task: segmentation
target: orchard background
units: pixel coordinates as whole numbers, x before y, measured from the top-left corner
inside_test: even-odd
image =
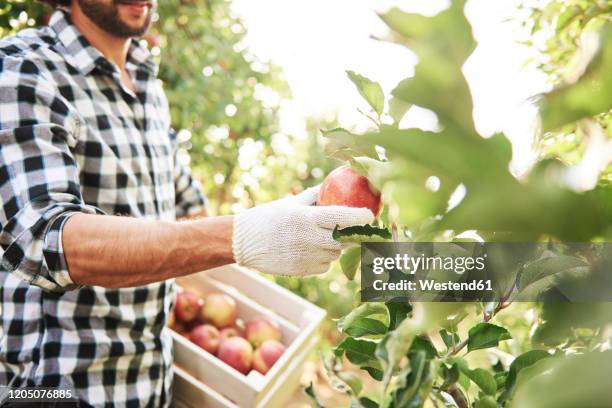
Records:
[[[527,102],[539,108],[539,131],[524,136],[532,139],[537,157],[526,172],[518,175],[509,170],[514,148],[504,133],[480,136],[473,121],[472,94],[462,68],[477,44],[464,13],[465,1],[453,0],[449,8],[431,17],[392,9],[380,15],[389,31],[380,41],[405,45],[419,57],[414,74],[398,83],[390,94],[385,94],[380,85],[357,72],[348,71],[346,81],[351,81],[370,107],[362,113],[372,124],[364,131],[340,128],[334,118],[310,118],[307,139],[279,132],[279,106],[260,96],[270,90],[287,99],[292,95],[279,67],[261,60],[244,46],[245,25],[231,11],[231,3],[223,0],[191,1],[161,0],[158,19],[149,35],[142,39],[161,63],[160,76],[170,100],[173,124],[184,146],[183,160],[189,161],[207,191],[212,214],[226,214],[315,184],[340,163],[349,163],[381,189],[386,205],[378,226],[392,232],[392,241],[455,241],[467,252],[473,239],[502,242],[525,241],[609,241],[612,236],[612,29],[612,2],[608,0],[525,1],[519,17],[535,55],[529,62],[546,74],[554,89]],[[303,279],[280,278],[276,281],[328,310],[327,341],[321,345],[320,368],[305,391],[316,406],[384,407],[612,407],[610,375],[612,368],[612,304],[513,303],[511,299],[527,285],[508,282],[507,295],[495,302],[453,303],[358,303],[358,249],[347,251],[325,276]],[[9,0],[0,7],[0,37],[25,27],[43,24],[50,11],[35,2]],[[400,127],[400,122],[413,105],[433,111],[438,125],[432,130]],[[542,259],[519,259],[521,270],[540,268]],[[565,272],[570,266],[561,264],[549,273]],[[370,237],[354,236],[347,238],[357,241]]]

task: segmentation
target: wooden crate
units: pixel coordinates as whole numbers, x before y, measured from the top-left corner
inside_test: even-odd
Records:
[[[283,344],[287,347],[286,351],[265,376],[253,370],[247,375],[242,374],[173,331],[174,361],[177,366],[175,382],[175,398],[179,407],[259,407],[282,406],[298,386],[303,364],[319,339],[319,328],[325,316],[325,311],[285,289],[253,272],[235,265],[229,265],[181,278],[176,281],[180,286],[188,288],[201,296],[211,292],[220,292],[228,294],[236,300],[238,316],[246,321],[255,316],[261,315],[277,322],[281,328]]]

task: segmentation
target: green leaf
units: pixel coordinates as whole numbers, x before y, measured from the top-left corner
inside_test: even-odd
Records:
[[[363,384],[360,377],[354,373],[346,371],[342,371],[337,374],[338,378],[342,380],[346,384],[350,387],[351,391],[352,391],[353,395],[359,395],[359,394],[363,388]]]
[[[393,299],[385,303],[385,307],[386,306],[388,310],[389,320],[389,331],[394,330],[403,320],[407,318],[408,314],[412,311],[412,306],[405,300],[397,301]]]
[[[583,13],[582,7],[574,6],[568,6],[564,11],[560,13],[557,19],[557,23],[555,29],[558,31],[562,30],[577,16]]]
[[[332,238],[340,242],[349,243],[374,242],[386,242],[392,239],[390,231],[386,228],[380,228],[367,224],[362,226],[358,225],[341,229],[337,226],[333,229]]]
[[[505,386],[508,374],[507,372],[498,372],[494,374],[494,377],[497,384],[497,389],[499,390],[503,388]]]
[[[371,341],[356,339],[348,337],[334,349],[334,353],[337,357],[341,357],[344,353],[350,362],[358,366],[369,373],[371,377],[378,381],[382,380],[383,376],[380,363],[376,358],[375,354],[377,343]]]
[[[464,302],[421,302],[413,305],[414,309],[413,314],[416,318],[418,324],[419,332],[428,331],[441,328],[452,328],[451,330],[456,330],[456,325],[462,321],[468,314],[466,310],[470,305],[470,303]]]
[[[382,381],[384,375],[382,370],[378,368],[367,366],[361,366],[360,368],[366,371],[371,377],[377,381]]]
[[[468,333],[468,352],[475,350],[493,347],[496,347],[500,341],[511,339],[511,335],[505,328],[489,323],[480,323],[470,329]]]
[[[358,399],[357,403],[358,403],[357,407],[362,408],[379,408],[379,404],[375,401],[369,398],[365,397],[362,397]],[[353,405],[350,407],[353,408]]]
[[[474,403],[474,408],[498,408],[499,406],[493,397],[486,395],[479,399]]]
[[[338,358],[344,353],[350,362],[356,365],[360,365],[369,364],[376,360],[375,353],[377,343],[375,342],[347,337],[338,345],[334,351],[334,353]]]
[[[384,373],[383,382],[386,388],[399,364],[402,359],[407,353],[418,330],[418,324],[410,319],[404,319],[395,330],[388,332],[382,340],[378,344],[376,348],[375,354],[383,369]]]
[[[438,357],[438,353],[436,349],[431,342],[431,341],[426,338],[418,336],[413,339],[412,344],[410,350],[410,354],[419,351],[423,351],[428,359],[434,359]]]
[[[459,380],[460,372],[458,365],[454,362],[449,369],[444,363],[441,367],[442,367],[442,376],[444,379],[444,383],[439,387],[444,390],[445,390],[453,384]]]
[[[481,390],[486,394],[490,395],[494,395],[497,390],[497,384],[495,380],[493,375],[488,371],[481,368],[477,368],[473,370],[469,370],[465,373],[474,383],[478,385]]]
[[[461,387],[466,390],[466,391],[470,389],[471,382],[468,376],[466,375],[462,372],[460,372],[460,376],[459,377],[458,382]]]
[[[586,117],[591,117],[612,109],[612,68],[612,27],[609,23],[603,30],[601,34],[602,45],[584,73],[576,82],[551,91],[542,98],[540,105],[542,124],[542,130],[546,132]]]
[[[340,160],[350,160],[356,157],[368,157],[374,159],[379,159],[379,156],[375,148],[375,144],[365,140],[360,136],[354,134],[343,128],[337,128],[327,131],[322,131],[323,136],[327,139],[327,143],[325,146],[325,153],[327,156],[336,158]]]
[[[325,408],[323,404],[321,403],[316,394],[314,388],[312,381],[309,386],[304,389],[305,394],[311,399],[314,404],[316,408]]]
[[[349,335],[355,337],[378,335],[382,335],[387,332],[387,328],[385,324],[378,320],[373,319],[369,318],[360,318],[353,322],[350,326],[345,329],[345,332]]]
[[[361,391],[361,383],[354,383],[352,386],[339,376],[340,373],[338,373],[336,368],[337,364],[337,357],[332,355],[328,357],[323,355],[321,359],[328,379],[328,381],[330,386],[336,391],[350,395],[353,395],[353,386],[357,387],[359,390],[357,394]]]
[[[512,395],[512,393],[518,374],[522,369],[530,366],[542,359],[552,356],[547,352],[543,350],[531,350],[519,356],[511,363],[508,374],[506,378],[505,385],[508,395]]]
[[[460,343],[460,339],[457,333],[451,333],[444,329],[439,330],[439,334],[447,348],[452,349],[456,344]]]
[[[508,170],[508,166],[512,157],[512,146],[508,139],[501,135],[495,135],[488,139],[480,138],[460,138],[454,128],[446,128],[439,132],[432,132],[415,129],[397,129],[392,127],[384,126],[377,132],[363,135],[364,140],[384,147],[387,155],[392,161],[398,158],[421,166],[432,174],[441,177],[448,177],[453,180],[481,182],[485,179],[496,179],[497,183],[512,179]]]
[[[377,316],[382,318],[386,317],[387,313],[387,309],[383,304],[375,302],[367,302],[361,304],[345,316],[337,321],[337,326],[341,331],[345,331],[349,328],[354,325],[355,322],[362,319],[366,317]]]
[[[409,366],[400,372],[392,396],[392,407],[397,408],[419,408],[423,406],[431,391],[433,383],[434,364],[427,358],[426,353],[422,351],[418,351],[410,354],[409,359]]]
[[[393,8],[380,16],[389,27],[400,35],[398,42],[405,44],[418,55],[419,59],[414,76],[401,81],[392,92],[393,96],[409,104],[417,105],[434,111],[443,127],[450,125],[462,130],[456,136],[476,137],[472,117],[472,100],[468,85],[462,73],[461,68],[475,46],[469,23],[463,13],[463,1],[453,1],[450,7],[433,17],[404,12],[397,8]],[[461,100],[460,104],[455,102]]]
[[[384,94],[380,85],[377,83],[367,78],[352,71],[346,71],[349,78],[355,85],[359,93],[379,116],[384,112]]]
[[[610,381],[610,374],[612,370],[612,351],[604,352],[587,352],[583,354],[569,355],[561,355],[540,360],[528,367],[522,369],[517,376],[516,390],[509,408],[529,407],[546,408],[574,408],[578,407],[599,408],[606,408],[612,406],[612,389]]]
[[[558,346],[567,342],[568,338],[572,337],[576,329],[583,328],[596,330],[609,324],[612,319],[612,303],[579,303],[557,302],[543,302],[540,306],[541,309],[540,316],[541,321],[533,334],[532,339],[533,344],[548,347]]]
[[[400,121],[405,115],[411,106],[409,103],[407,103],[401,99],[393,97],[389,101],[389,115],[393,118],[395,125],[399,125]]]
[[[551,275],[564,272],[576,268],[588,266],[588,263],[577,257],[560,255],[558,256],[552,256],[547,258],[539,259],[527,265],[520,276],[517,287],[519,290],[523,290],[528,286],[533,283]]]
[[[488,371],[482,368],[470,369],[467,363],[463,358],[457,357],[450,357],[447,361],[452,364],[456,364],[460,371],[462,373],[473,382],[478,385],[485,394],[493,395],[497,389],[497,384],[493,375]],[[462,381],[461,376],[458,381]],[[461,384],[466,388],[465,384]]]
[[[351,247],[344,250],[340,258],[340,262],[341,268],[344,274],[349,280],[353,280],[358,269],[360,264],[361,254],[361,247]]]

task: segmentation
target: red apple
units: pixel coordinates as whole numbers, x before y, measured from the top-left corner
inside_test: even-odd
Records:
[[[175,326],[174,325],[176,321],[175,314],[173,309],[171,309],[169,313],[168,318],[166,324],[169,327]]]
[[[220,334],[218,330],[214,326],[206,324],[202,324],[204,325],[199,325],[192,329],[189,336],[190,340],[197,345],[212,354],[215,354],[218,348],[220,341]]]
[[[381,199],[380,193],[373,188],[366,177],[362,176],[350,167],[346,166],[342,166],[331,172],[324,180],[320,188],[317,204],[322,206],[331,205],[345,206],[370,209],[375,216],[379,215]]]
[[[267,340],[281,340],[281,333],[279,325],[275,322],[264,317],[259,316],[250,320],[246,323],[245,336],[248,341],[255,347],[258,347]]]
[[[253,355],[253,368],[263,374],[266,374],[273,365],[285,351],[285,346],[281,343],[275,340],[267,340],[257,349],[255,351]]]
[[[223,340],[227,338],[234,337],[239,336],[237,337],[242,337],[243,333],[238,326],[231,326],[227,327],[220,330],[220,336],[221,340]]]
[[[188,290],[183,290],[177,294],[176,299],[175,309],[176,318],[184,323],[188,323],[194,320],[199,314],[202,307],[202,301],[195,293]]]
[[[250,371],[253,357],[253,350],[251,345],[248,341],[241,337],[231,337],[224,340],[220,343],[217,352],[217,357],[238,371],[244,374],[248,373]]]
[[[188,328],[184,324],[180,322],[175,320],[174,324],[168,327],[182,336],[187,336],[189,332]]]
[[[205,297],[204,306],[201,311],[201,318],[206,322],[210,322],[219,328],[230,326],[234,324],[236,320],[236,304],[233,298],[227,295],[220,293],[211,293]]]

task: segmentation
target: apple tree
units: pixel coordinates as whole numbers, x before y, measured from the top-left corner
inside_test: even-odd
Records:
[[[189,161],[196,177],[200,179],[209,199],[211,213],[222,214],[270,200],[318,182],[334,166],[323,155],[319,139],[298,137],[280,132],[278,110],[282,100],[291,95],[278,67],[253,55],[244,44],[246,29],[241,20],[232,13],[231,2],[223,0],[191,1],[166,0],[158,2],[158,10],[151,29],[140,41],[148,46],[160,65],[160,77],[169,100],[173,125],[182,144],[182,160]],[[47,23],[52,10],[37,1],[8,0],[0,5],[0,38],[23,29]],[[330,123],[325,120],[311,119],[307,125],[311,134],[317,129]]]
[[[509,171],[513,146],[502,132],[486,138],[478,134],[472,118],[472,97],[461,67],[477,45],[464,12],[464,0],[454,0],[447,9],[432,17],[408,13],[395,8],[380,16],[390,29],[388,40],[405,45],[420,58],[413,77],[403,79],[386,98],[378,84],[352,71],[348,76],[371,107],[370,117],[377,126],[361,135],[337,128],[326,132],[328,155],[345,161],[367,177],[382,191],[386,207],[377,226],[352,231],[336,231],[336,239],[359,242],[372,240],[457,242],[457,247],[470,253],[468,231],[489,242],[605,242],[612,238],[612,187],[599,167],[593,185],[577,188],[568,184],[566,174],[572,169],[552,149],[544,153],[528,174],[519,179]],[[550,289],[543,277],[564,273],[577,267],[580,257],[544,258],[534,254],[505,253],[509,259],[517,259],[517,274],[510,276],[500,297],[466,303],[366,302],[336,322],[345,337],[324,361],[330,383],[335,389],[350,396],[353,407],[557,407],[603,407],[612,405],[608,374],[612,368],[610,339],[611,303],[514,302],[534,286],[542,296]],[[538,99],[542,138],[582,126],[586,138],[595,133],[609,140],[611,130],[598,120],[609,115],[612,104],[612,26],[604,22],[597,27],[597,46],[571,81],[562,82]],[[427,109],[435,114],[439,125],[435,131],[400,127],[399,122],[412,105]],[[340,261],[346,275],[352,278],[359,266],[359,249],[345,252]],[[380,384],[374,389],[366,387],[342,362],[361,369]],[[320,407],[314,387],[305,390]]]

